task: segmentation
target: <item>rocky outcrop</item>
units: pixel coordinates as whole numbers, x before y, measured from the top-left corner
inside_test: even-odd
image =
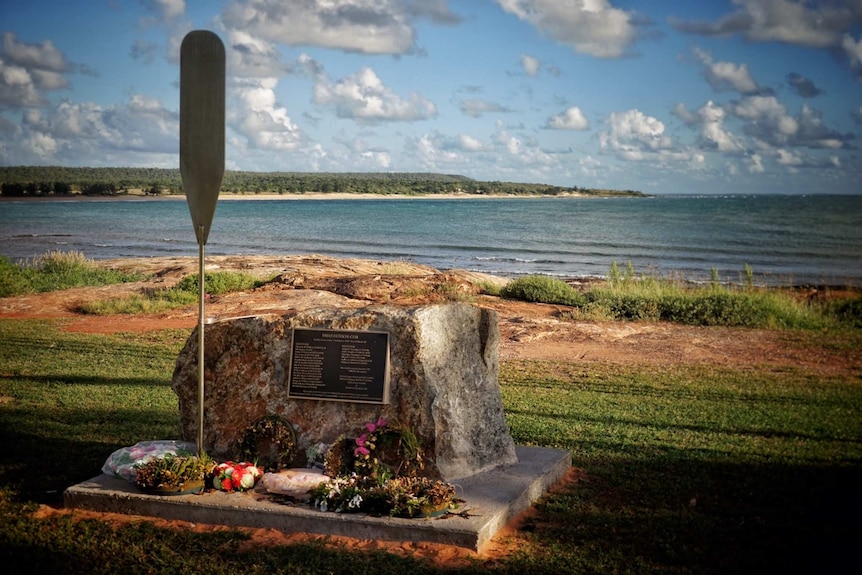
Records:
[[[375,306],[353,309],[318,308],[281,316],[265,316],[236,319],[205,326],[205,409],[204,440],[206,451],[221,458],[235,457],[235,449],[247,426],[264,415],[279,414],[292,423],[296,431],[301,454],[307,446],[332,442],[340,435],[356,436],[365,423],[383,417],[410,428],[419,440],[425,453],[426,474],[451,480],[517,461],[514,444],[505,421],[497,376],[499,336],[496,312],[461,303],[413,307]],[[383,331],[390,334],[390,403],[382,405],[287,398],[291,332],[293,327]],[[195,441],[197,433],[197,333],[192,334],[178,358],[172,385],[178,395],[184,439]]]

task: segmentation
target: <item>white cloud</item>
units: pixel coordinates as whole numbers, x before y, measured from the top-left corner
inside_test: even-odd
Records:
[[[281,61],[280,55],[274,44],[240,30],[227,30],[227,46],[226,53],[228,61],[227,65],[232,75],[244,77],[271,77],[284,74],[285,68]]]
[[[797,118],[799,129],[793,141],[794,145],[815,148],[838,149],[845,147],[846,143],[853,139],[853,134],[842,134],[827,127],[823,122],[822,113],[805,104]]]
[[[764,144],[775,147],[785,146],[799,128],[798,122],[787,114],[786,108],[773,96],[747,96],[731,107],[732,114],[746,121],[745,132],[757,139]]]
[[[416,10],[410,11],[408,6],[397,0],[294,0],[287,2],[280,0],[242,0],[230,4],[223,13],[222,20],[228,30],[242,30],[257,38],[292,46],[302,45],[328,47],[353,52],[376,54],[405,54],[415,49],[415,31],[410,22],[410,17],[417,15]]]
[[[461,150],[454,146],[453,141],[436,132],[431,134],[424,134],[408,146],[415,151],[422,165],[433,170],[446,169],[446,166],[466,163],[466,159]]]
[[[537,75],[541,66],[540,60],[534,57],[524,54],[520,55],[520,62],[522,67],[527,75],[533,77]]]
[[[758,154],[755,153],[745,159],[748,166],[748,171],[753,174],[760,173],[764,173],[765,170],[762,161],[762,157]]]
[[[15,107],[30,107],[42,105],[43,100],[30,73],[23,67],[8,64],[0,58],[0,105]]]
[[[127,102],[110,106],[101,106],[92,102],[73,103],[65,101],[48,110],[31,109],[24,113],[21,124],[11,136],[15,143],[8,148],[2,160],[18,164],[51,162],[62,164],[93,165],[176,165],[177,141],[179,121],[177,113],[167,110],[159,101],[140,94],[133,94]]]
[[[862,37],[857,42],[851,35],[847,34],[842,37],[841,46],[845,53],[852,69],[862,78]]]
[[[463,19],[448,8],[448,0],[406,0],[405,5],[407,12],[412,16],[428,18],[438,24],[457,24]]]
[[[360,138],[355,138],[351,140],[336,140],[343,145],[343,151],[336,149],[335,153],[330,157],[330,161],[340,162],[342,166],[346,164],[354,165],[361,169],[370,170],[387,170],[391,168],[392,160],[390,152],[385,149],[368,145],[366,141]],[[338,169],[338,163],[334,166]]]
[[[773,96],[748,96],[730,107],[733,114],[746,122],[744,128],[745,132],[759,141],[760,145],[773,148],[798,147],[837,149],[845,147],[854,138],[853,134],[842,134],[824,125],[822,118],[822,113],[805,104],[797,116],[793,117],[788,114],[786,108]]]
[[[570,130],[587,130],[590,126],[589,122],[580,109],[576,106],[572,106],[561,113],[553,116],[548,119],[546,127],[553,129]]]
[[[495,145],[495,151],[499,156],[497,165],[507,165],[521,169],[528,165],[532,170],[540,170],[552,166],[558,165],[558,155],[546,152],[540,147],[535,139],[530,137],[520,137],[509,132],[500,121],[496,121]]]
[[[803,162],[802,158],[799,154],[783,149],[775,150],[777,155],[776,162],[781,165],[788,166],[800,166]]]
[[[146,9],[155,14],[160,18],[164,20],[172,20],[184,14],[185,12],[185,0],[141,0],[141,4],[143,4]]]
[[[69,88],[69,82],[63,74],[70,72],[72,68],[61,51],[54,47],[53,43],[47,40],[40,44],[32,44],[19,41],[13,32],[5,32],[2,38],[2,48],[0,48],[0,104],[12,107],[29,107],[41,105],[45,102],[41,92]]]
[[[837,47],[840,42],[842,33],[848,31],[862,20],[862,3],[855,0],[831,2],[812,2],[793,0],[732,0],[738,6],[736,10],[715,22],[671,20],[671,25],[684,32],[712,36],[739,34],[752,41],[774,41],[803,46],[819,48]]]
[[[62,53],[48,39],[41,44],[31,44],[18,41],[14,33],[6,31],[3,35],[3,42],[2,53],[5,60],[9,63],[27,68],[59,73],[69,71],[70,67]]]
[[[465,134],[460,134],[454,137],[446,136],[438,132],[424,135],[426,144],[431,143],[436,150],[452,153],[451,159],[459,158],[459,161],[466,161],[467,156],[461,153],[475,153],[487,150],[487,146],[479,139],[473,136]]]
[[[483,143],[478,139],[472,136],[462,134],[458,136],[457,140],[459,148],[465,151],[469,151],[473,152],[482,150],[484,147]]]
[[[695,48],[694,53],[704,66],[704,74],[711,87],[716,91],[730,90],[745,94],[756,94],[764,91],[752,77],[746,64],[739,64],[723,61],[715,62],[708,52]]]
[[[702,145],[706,148],[728,153],[739,153],[745,151],[745,146],[729,132],[725,129],[723,124],[726,114],[726,110],[710,101],[698,110],[701,127],[700,139]]]
[[[504,10],[533,25],[542,33],[558,42],[571,46],[575,51],[602,58],[617,58],[625,55],[629,47],[635,40],[636,33],[631,13],[613,7],[608,0],[580,0],[572,1],[550,0],[495,0]]]
[[[677,103],[672,110],[672,114],[676,116],[682,120],[686,125],[696,125],[700,120],[697,114],[694,113],[687,109],[684,103]]]
[[[237,97],[237,104],[228,115],[228,124],[238,133],[244,136],[253,147],[268,150],[294,151],[304,139],[301,131],[292,121],[285,108],[277,104],[275,92],[278,82],[277,78],[238,79],[234,91]]]
[[[624,159],[636,161],[654,160],[659,161],[687,161],[691,159],[691,155],[687,152],[675,150],[670,137],[665,134],[665,126],[661,121],[636,109],[620,113],[614,112],[607,118],[608,129],[599,134],[601,149],[609,151]]]
[[[333,82],[324,76],[319,79],[314,88],[314,102],[318,104],[332,106],[339,117],[350,118],[366,122],[389,121],[411,121],[432,118],[437,115],[437,109],[434,103],[413,92],[406,98],[400,97],[384,84],[372,69],[366,67],[352,75]]]
[[[510,110],[498,103],[480,99],[468,99],[460,101],[460,108],[462,112],[472,117],[479,117],[487,113],[508,113]]]

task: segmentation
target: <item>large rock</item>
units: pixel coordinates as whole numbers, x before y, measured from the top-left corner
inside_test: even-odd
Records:
[[[408,308],[379,305],[358,309],[313,309],[291,315],[241,318],[208,325],[205,332],[205,402],[204,446],[211,455],[227,459],[236,455],[236,446],[248,425],[263,415],[280,414],[294,425],[302,454],[308,446],[331,442],[340,435],[357,436],[364,424],[383,416],[413,430],[425,450],[426,474],[450,480],[468,476],[501,465],[517,463],[515,448],[504,417],[497,376],[499,336],[496,312],[465,304],[448,304]],[[292,327],[385,331],[390,334],[390,404],[380,405],[313,400],[288,399],[287,390]],[[193,332],[178,358],[172,385],[178,395],[183,437],[194,442],[197,436],[198,336]]]

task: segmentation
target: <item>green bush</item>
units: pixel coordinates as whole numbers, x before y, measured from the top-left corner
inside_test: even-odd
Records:
[[[613,319],[625,320],[659,321],[660,317],[659,301],[654,297],[650,297],[615,289],[609,289],[593,288],[584,295],[586,302],[597,306],[609,313]]]
[[[857,297],[837,299],[823,305],[823,312],[832,317],[837,321],[847,326],[855,328],[862,328],[862,297]]]
[[[507,298],[524,300],[532,302],[571,305],[581,305],[585,303],[583,296],[576,290],[563,281],[545,276],[535,275],[519,278],[511,281],[500,290],[500,295]]]
[[[608,281],[581,293],[561,280],[543,276],[530,276],[513,280],[502,289],[500,296],[534,302],[563,304],[574,306],[567,316],[573,319],[604,321],[665,321],[690,325],[758,327],[800,329],[819,329],[829,327],[862,327],[862,298],[843,299],[820,305],[811,305],[779,290],[759,289],[754,286],[754,272],[746,265],[744,282],[739,286],[723,286],[717,283],[714,270],[711,283],[705,286],[694,285],[679,278],[667,279],[650,275],[637,276],[632,265],[628,264],[622,271],[614,261],[609,271]]]
[[[98,315],[149,313],[158,313],[193,304],[198,301],[199,291],[199,274],[186,276],[174,287],[163,289],[151,290],[143,294],[117,299],[86,302],[79,307],[80,312]],[[252,289],[266,282],[244,273],[228,271],[205,273],[205,290],[210,296]]]
[[[24,294],[52,291],[84,286],[96,286],[143,280],[146,276],[142,274],[129,273],[101,267],[91,260],[86,259],[81,252],[61,252],[55,251],[37,257],[23,264],[15,264],[0,255],[0,298]]]
[[[221,271],[222,272],[205,273],[205,290],[207,294],[216,295],[256,288],[263,283],[259,280],[247,274],[239,272]],[[174,290],[182,292],[187,292],[195,294],[199,294],[199,274],[195,274],[184,277],[175,287]]]

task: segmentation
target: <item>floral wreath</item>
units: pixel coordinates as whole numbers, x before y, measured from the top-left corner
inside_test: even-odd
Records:
[[[354,439],[354,469],[357,474],[375,477],[414,476],[424,468],[418,440],[410,429],[392,423],[381,417],[377,421],[365,424],[365,432]]]
[[[278,415],[268,415],[260,418],[247,427],[242,438],[238,444],[238,450],[241,458],[258,462],[257,467],[264,470],[277,470],[288,466],[295,457],[297,452],[297,441],[295,431],[289,421]]]

